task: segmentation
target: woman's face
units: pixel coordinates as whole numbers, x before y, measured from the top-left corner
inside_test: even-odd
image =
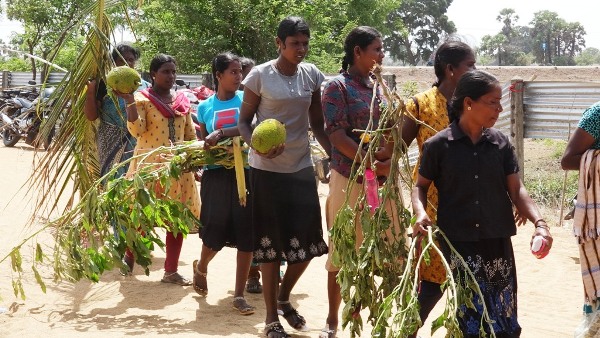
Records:
[[[219,83],[219,88],[228,92],[235,92],[240,86],[243,76],[242,69],[241,65],[239,61],[232,61],[226,70],[222,72],[217,72],[217,76]]]
[[[150,74],[153,78],[153,86],[164,89],[168,89],[172,88],[175,82],[176,78],[176,67],[175,63],[171,62],[167,62],[162,64],[158,70]]]
[[[457,67],[454,67],[452,71],[453,75],[452,77],[455,82],[456,83],[457,83],[461,76],[466,72],[471,71],[476,69],[475,62],[475,57],[473,53],[469,53],[466,58],[459,63]]]
[[[115,65],[118,66],[122,66],[127,65],[131,68],[135,68],[135,64],[137,60],[132,52],[128,51],[124,53],[123,52],[122,57],[120,56],[119,55],[115,61]],[[126,60],[124,62],[123,58],[124,59]]]
[[[294,34],[296,35],[286,37],[285,41],[277,40],[279,45],[281,56],[289,62],[293,64],[297,64],[301,63],[306,56],[309,48],[309,37],[301,33]]]
[[[370,70],[374,65],[376,63],[381,65],[385,55],[384,53],[382,40],[379,38],[377,38],[363,50],[358,47],[358,58],[356,54],[355,55],[354,62],[359,63],[362,68],[365,69]]]
[[[471,110],[468,110],[468,104],[463,113],[463,115],[477,124],[485,128],[491,128],[496,122],[503,109],[501,104],[502,94],[502,90],[499,84],[496,84],[491,91],[470,103]]]

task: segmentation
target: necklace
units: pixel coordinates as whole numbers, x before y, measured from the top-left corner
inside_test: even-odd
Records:
[[[291,74],[287,74],[287,73],[283,71],[282,67],[279,65],[279,61],[277,60],[275,63],[275,67],[281,75],[288,76],[292,76],[296,74],[297,72],[297,66]]]

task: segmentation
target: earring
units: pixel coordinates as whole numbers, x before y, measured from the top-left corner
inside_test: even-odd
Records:
[[[469,110],[470,112],[471,108],[470,105],[469,107],[468,105],[467,110]]]
[[[451,75],[452,78],[454,75],[452,71],[450,75]]]

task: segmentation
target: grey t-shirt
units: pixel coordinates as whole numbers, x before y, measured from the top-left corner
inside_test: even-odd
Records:
[[[324,80],[324,76],[315,65],[308,63],[299,63],[297,73],[292,76],[286,76],[279,73],[275,66],[275,59],[253,68],[243,82],[245,87],[261,97],[256,114],[256,124],[272,117],[284,124],[286,128],[286,140],[284,152],[275,158],[267,159],[258,155],[252,149],[249,156],[249,165],[254,168],[269,171],[283,173],[293,173],[312,165],[308,135],[309,120],[308,113],[313,93],[320,90],[321,84]]]

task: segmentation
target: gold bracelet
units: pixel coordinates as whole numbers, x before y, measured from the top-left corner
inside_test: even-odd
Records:
[[[134,102],[130,103],[126,105],[126,108],[128,108],[136,104],[135,100]]]

